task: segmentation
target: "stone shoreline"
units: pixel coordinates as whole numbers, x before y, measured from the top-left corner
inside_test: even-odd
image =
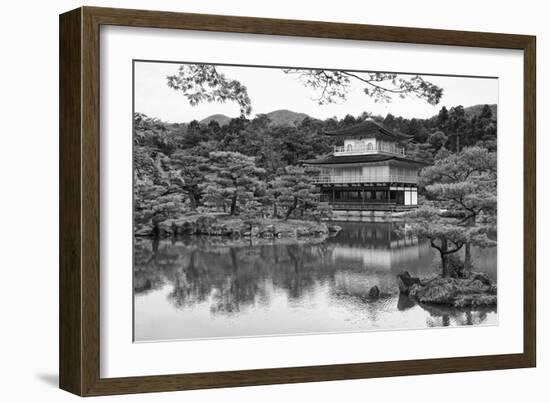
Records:
[[[155,230],[150,224],[136,228],[135,237],[153,237],[166,238],[174,236],[196,235],[209,236],[221,236],[237,238],[243,237],[250,238],[290,238],[323,237],[337,233],[341,230],[340,226],[319,222],[300,220],[287,220],[262,218],[251,220],[246,220],[239,217],[219,214],[194,214],[175,219],[170,219],[160,222]]]
[[[397,275],[400,293],[406,295],[420,303],[452,306],[456,308],[479,307],[492,307],[497,305],[497,287],[494,285],[486,274],[473,272],[468,277],[464,278],[443,277],[439,275],[424,279],[413,277],[406,271]]]

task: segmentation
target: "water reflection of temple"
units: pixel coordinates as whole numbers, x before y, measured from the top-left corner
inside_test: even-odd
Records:
[[[425,242],[400,236],[397,225],[386,223],[345,223],[342,230],[337,236],[318,243],[303,242],[286,244],[276,240],[266,244],[247,244],[224,238],[217,241],[195,237],[157,243],[143,240],[134,246],[135,335],[137,340],[173,339],[182,338],[334,331],[386,328],[402,328],[472,324],[484,323],[494,317],[494,313],[453,311],[447,307],[433,308],[422,306],[399,296],[395,274],[402,270],[408,270],[412,275],[425,276],[430,274],[434,251]],[[157,311],[167,316],[165,327],[158,324]],[[375,286],[380,290],[379,296],[373,298],[368,291]]]
[[[335,237],[318,244],[283,244],[275,243],[271,245],[235,246],[227,239],[228,245],[213,245],[213,241],[197,238],[180,240],[174,245],[169,244],[135,247],[134,287],[136,293],[141,294],[161,287],[168,282],[175,287],[169,297],[176,306],[185,306],[215,300],[216,311],[238,311],[241,306],[256,303],[268,293],[267,283],[279,290],[284,290],[290,299],[299,299],[321,284],[331,284],[335,291],[345,294],[366,295],[371,286],[376,285],[384,292],[396,292],[395,274],[404,269],[416,275],[425,274],[430,268],[434,253],[426,243],[412,237],[404,237],[400,235],[398,226],[386,223],[346,223],[343,230]]]
[[[398,271],[405,268],[409,270],[414,269],[406,266],[412,262],[421,262],[429,267],[433,258],[433,252],[427,243],[415,237],[405,237],[400,234],[398,224],[376,223],[346,223],[346,230],[339,235],[337,242],[333,248],[332,255],[336,265],[340,261],[350,260],[362,262],[363,267],[369,269]]]

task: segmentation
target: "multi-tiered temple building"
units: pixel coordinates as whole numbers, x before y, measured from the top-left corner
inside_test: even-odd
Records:
[[[328,202],[335,211],[391,212],[407,210],[416,207],[418,202],[417,192],[418,172],[426,163],[406,157],[404,145],[410,137],[389,130],[371,119],[351,126],[334,132],[325,132],[330,136],[338,136],[341,145],[336,146],[332,155],[322,159],[306,161],[305,164],[319,168],[321,173],[315,180],[321,191],[322,201]]]

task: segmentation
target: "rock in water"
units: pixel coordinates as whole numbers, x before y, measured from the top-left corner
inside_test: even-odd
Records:
[[[402,294],[399,294],[398,303],[397,302],[397,307],[399,311],[403,311],[411,308],[415,306],[416,304],[415,300],[406,295]]]
[[[380,295],[380,291],[379,287],[375,285],[369,289],[368,296],[371,298],[378,298]]]
[[[486,275],[479,273],[473,273],[469,278],[460,279],[449,277],[437,277],[429,281],[423,281],[422,283],[413,285],[409,291],[409,295],[419,302],[424,303],[450,305],[457,308],[489,306],[493,306],[497,305],[497,292],[496,285],[492,284],[490,280]]]
[[[299,227],[301,228],[299,228],[296,229],[296,236],[299,237],[306,237],[310,235],[310,231],[308,229]]]
[[[470,276],[470,277],[472,280],[473,281],[480,281],[482,284],[490,286],[492,283],[488,275],[484,273],[480,273],[472,272]]]
[[[153,235],[153,227],[150,225],[142,225],[137,229],[135,230],[134,235],[138,237],[148,237]]]
[[[259,234],[262,238],[272,238],[275,236],[276,230],[274,225],[268,225],[260,229]]]
[[[420,284],[420,279],[416,277],[412,277],[408,271],[404,271],[397,275],[399,292],[408,296],[412,286],[416,284]]]

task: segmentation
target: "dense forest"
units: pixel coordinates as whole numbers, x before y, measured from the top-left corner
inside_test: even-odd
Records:
[[[441,108],[438,114],[428,119],[407,119],[389,114],[384,117],[364,113],[357,117],[349,115],[342,119],[333,118],[322,121],[300,114],[291,114],[297,120],[285,121],[286,114],[276,114],[278,120],[274,123],[269,115],[258,115],[254,118],[214,119],[205,122],[167,123],[137,112],[134,117],[134,178],[135,222],[136,228],[197,211],[222,211],[232,215],[264,216],[285,219],[294,217],[319,219],[328,214],[328,207],[319,202],[317,190],[311,182],[312,173],[301,167],[301,161],[317,158],[331,152],[337,140],[323,132],[350,126],[370,117],[392,130],[407,134],[411,139],[407,145],[407,156],[432,163],[471,146],[478,146],[490,152],[495,151],[497,142],[496,105],[477,105],[472,107]]]

